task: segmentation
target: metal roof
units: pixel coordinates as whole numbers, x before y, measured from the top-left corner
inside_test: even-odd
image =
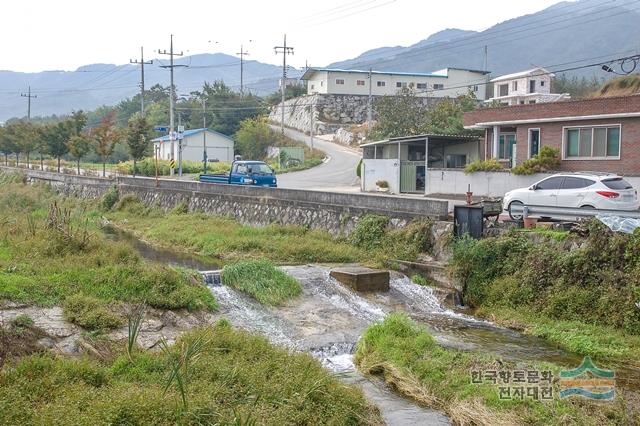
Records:
[[[554,74],[542,67],[538,67],[531,69],[515,73],[499,76],[489,81],[492,82],[496,82],[503,81],[530,76],[537,76],[548,75],[553,78]]]
[[[204,128],[193,129],[185,130],[183,134],[185,138],[202,132],[206,129]],[[163,142],[170,141],[169,135],[164,135],[164,136],[152,139],[152,142]],[[211,133],[217,134],[232,141],[234,140],[227,135],[208,128],[207,129]]]
[[[360,147],[365,147],[370,146],[390,144],[395,143],[412,142],[422,140],[424,140],[428,138],[433,139],[447,139],[453,141],[468,141],[479,140],[480,137],[472,135],[439,134],[423,134],[419,135],[400,137],[395,137],[383,140],[371,142],[360,145]]]

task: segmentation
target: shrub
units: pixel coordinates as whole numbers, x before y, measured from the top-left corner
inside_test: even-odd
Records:
[[[117,328],[123,324],[122,319],[108,309],[106,302],[93,297],[80,294],[76,294],[66,298],[63,304],[63,312],[65,319],[71,322],[89,330],[103,330]]]
[[[560,153],[559,149],[548,146],[543,146],[540,150],[539,154],[525,161],[512,169],[512,173],[516,175],[528,175],[536,173],[551,171],[559,169],[560,165]]]
[[[34,323],[33,319],[29,316],[25,314],[21,314],[17,316],[10,322],[13,327],[22,329],[31,327],[35,324]]]
[[[189,205],[187,200],[181,200],[171,211],[171,213],[174,214],[179,215],[188,213],[189,209]]]
[[[380,188],[389,188],[389,183],[385,180],[378,180],[377,182],[376,180],[376,185]]]
[[[379,248],[384,238],[389,219],[387,216],[371,215],[365,215],[359,221],[349,237],[351,243],[358,247],[370,250]]]
[[[270,261],[262,259],[239,262],[235,264],[225,266],[222,273],[222,279],[225,284],[245,292],[249,294],[262,303],[273,305],[279,305],[288,300],[299,295],[302,290],[300,283],[295,279],[276,267]]]
[[[133,194],[127,194],[121,198],[115,206],[115,210],[129,213],[134,214],[139,214],[143,212],[146,208],[137,196]]]
[[[361,178],[363,161],[361,158],[356,168],[356,174],[358,178]]]
[[[136,175],[151,177],[156,175],[156,166],[154,157],[149,157],[136,162]],[[198,161],[183,160],[182,165],[182,169],[184,174],[203,173],[203,163]],[[230,169],[230,164],[225,162],[207,163],[207,173],[227,173]],[[116,164],[116,171],[121,174],[133,175],[133,161],[126,161]],[[170,167],[169,160],[158,160],[158,173],[161,177],[170,175]],[[177,159],[176,161],[176,173],[177,171]]]
[[[424,276],[416,274],[414,274],[413,276],[412,274],[411,281],[414,283],[422,286],[426,286],[428,284],[427,280]]]
[[[468,174],[476,172],[497,171],[504,170],[504,168],[497,159],[492,158],[487,160],[477,160],[467,165],[464,169],[464,173]]]
[[[118,187],[114,185],[109,188],[105,193],[102,198],[101,204],[104,210],[111,210],[116,203],[118,202],[119,198],[119,194]]]

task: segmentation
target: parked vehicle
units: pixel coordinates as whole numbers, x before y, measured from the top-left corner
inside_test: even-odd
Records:
[[[636,210],[640,208],[637,192],[626,180],[615,174],[591,172],[579,172],[575,173],[559,173],[546,178],[526,188],[515,189],[506,193],[503,200],[503,207],[509,214],[512,219],[517,220],[522,219],[522,214],[513,212],[515,206],[521,206],[525,205],[536,206],[593,209],[630,210]]]
[[[234,161],[231,166],[231,170],[229,174],[201,174],[199,180],[204,183],[227,184],[247,185],[251,186],[270,187],[277,187],[277,179],[275,175],[275,171],[265,163],[261,161]]]

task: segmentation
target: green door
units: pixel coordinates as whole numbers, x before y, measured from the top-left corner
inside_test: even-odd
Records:
[[[417,172],[417,167],[416,163],[424,164],[424,162],[401,161],[400,170],[400,192],[405,193],[409,193],[416,192]]]

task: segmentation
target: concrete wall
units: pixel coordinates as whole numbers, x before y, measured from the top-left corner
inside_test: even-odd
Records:
[[[183,139],[182,146],[183,150],[182,155],[183,160],[196,161],[201,162],[203,159],[204,144],[206,143],[208,160],[216,159],[223,162],[232,162],[234,157],[234,142],[233,140],[218,133],[208,131],[206,134],[206,141],[204,139],[204,133],[202,132],[187,136]],[[171,144],[169,140],[161,143],[155,142],[154,146],[160,145],[160,159],[170,159],[171,149]],[[178,156],[178,141],[174,141],[174,157],[177,162]]]
[[[376,191],[377,187],[376,182],[379,180],[386,180],[389,184],[389,188],[391,192],[397,194],[400,192],[399,174],[399,161],[396,159],[363,159],[362,178],[362,189],[365,191]]]
[[[447,202],[438,200],[412,199],[364,194],[331,193],[327,192],[206,184],[190,181],[160,180],[157,188],[154,179],[123,177],[109,179],[82,177],[30,170],[20,170],[32,181],[42,181],[47,182],[64,194],[90,198],[100,197],[111,185],[117,185],[121,195],[134,194],[148,205],[155,205],[168,210],[183,202],[187,203],[191,211],[199,210],[209,214],[232,217],[242,223],[260,226],[276,223],[301,225],[317,229],[324,229],[334,234],[349,234],[361,217],[367,214],[377,214],[389,216],[393,227],[403,227],[413,219],[426,217],[443,218],[447,216]],[[3,170],[17,170],[13,168],[0,167]]]
[[[513,175],[508,171],[500,172],[479,172],[468,174],[464,174],[463,170],[441,169],[431,169],[427,171],[426,190],[426,194],[433,194],[437,193],[448,194],[465,194],[469,185],[474,195],[481,196],[502,197],[508,191],[515,189],[529,186],[536,182],[549,176],[551,173],[541,173],[530,175]],[[637,189],[640,189],[640,176],[630,176],[624,178]]]

